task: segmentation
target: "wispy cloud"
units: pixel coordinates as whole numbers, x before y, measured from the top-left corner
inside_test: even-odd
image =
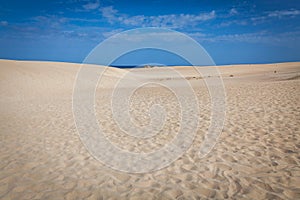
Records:
[[[296,42],[300,40],[300,31],[294,31],[279,33],[275,33],[267,31],[260,31],[256,32],[248,33],[235,34],[213,35],[206,35],[188,34],[195,39],[200,42],[219,43],[229,42],[230,43],[239,43],[260,44],[266,44],[276,46],[294,46],[295,42]]]
[[[83,5],[83,8],[86,10],[94,10],[100,7],[100,3],[99,0],[92,2],[88,2],[87,4]]]
[[[234,16],[232,15],[237,15],[238,13],[238,11],[234,8],[232,8],[231,10],[230,8],[229,15]]]
[[[115,23],[113,22],[118,21],[122,20],[122,19],[120,16],[118,20],[117,14],[118,15],[119,15],[118,12],[119,11],[115,9],[111,6],[107,6],[109,7],[104,7],[100,9],[101,12],[103,17],[107,19],[109,23]]]
[[[271,20],[275,18],[282,19],[287,19],[297,17],[299,14],[300,16],[300,11],[298,10],[277,10],[275,11],[270,11],[265,13],[264,15],[252,17],[251,20],[254,24],[255,25],[260,24],[271,21]]]
[[[300,16],[300,10],[294,10],[296,9],[290,10],[280,10],[264,12],[259,14],[252,15],[246,11],[242,12],[244,13],[240,13],[234,8],[233,8],[229,11],[229,15],[226,17],[219,16],[220,20],[221,19],[223,18],[222,22],[218,25],[216,26],[221,27],[226,27],[234,25],[238,25],[242,26],[249,25],[257,25],[266,23],[271,22],[276,18],[279,19],[289,19],[294,18],[298,16]],[[239,15],[237,14],[244,16],[241,18],[236,18],[235,15]]]
[[[43,16],[36,16],[31,18],[31,20],[36,24],[32,24],[38,27],[44,27],[48,29],[54,29],[59,28],[68,21],[68,19],[64,17],[60,17],[56,15],[47,15]]]
[[[252,43],[256,43],[267,42],[270,38],[269,34],[265,31],[259,31],[261,32],[250,33],[234,34],[230,34],[214,36],[207,38],[206,37],[207,41],[214,42],[239,42]]]
[[[32,17],[21,23],[9,23],[6,21],[0,21],[0,26],[2,30],[1,36],[7,38],[17,38],[30,39],[47,38],[62,37],[70,39],[81,39],[86,38],[87,41],[93,40],[98,41],[103,38],[102,31],[108,31],[111,29],[94,26],[94,24],[99,22],[101,19],[92,19],[64,17],[57,15],[47,15],[43,16],[38,16]],[[81,26],[82,22],[88,22],[89,25]]]
[[[219,24],[221,25],[218,26],[223,27],[227,27],[233,25],[239,25],[244,26],[250,24],[246,21],[248,20],[228,20],[226,21],[225,21]]]
[[[107,38],[114,35],[123,31],[123,29],[114,29],[114,30],[103,32],[102,35],[106,38]]]
[[[140,15],[130,16],[126,14],[119,13],[118,10],[115,9],[111,6],[107,7],[105,7],[101,8],[102,16],[108,20],[108,22],[112,24],[117,23],[130,26],[145,26],[162,27],[177,28],[181,28],[187,26],[193,26],[198,24],[199,23],[214,19],[216,17],[216,13],[217,12],[213,11],[206,13],[201,13],[197,15],[187,14],[176,14],[164,15],[152,16]]]
[[[275,11],[269,12],[268,17],[279,17],[277,18],[286,17],[293,17],[299,15],[300,15],[300,11],[298,10],[279,10]]]
[[[68,17],[64,17],[57,15],[47,15],[43,16],[36,16],[31,18],[31,21],[35,22],[35,25],[38,27],[44,27],[53,29],[58,28],[63,28],[63,27],[71,25],[72,22],[79,22],[92,23],[96,23],[100,21],[100,19],[90,19],[84,18]]]
[[[8,22],[6,21],[0,21],[0,26],[7,26],[8,24]]]

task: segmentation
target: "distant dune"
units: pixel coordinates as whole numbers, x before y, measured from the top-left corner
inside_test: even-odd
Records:
[[[91,156],[81,141],[76,128],[72,108],[72,97],[76,77],[81,65],[69,63],[26,61],[0,60],[0,135],[1,139],[0,152],[0,199],[159,199],[196,199],[201,198],[224,199],[300,199],[300,193],[300,114],[300,62],[257,65],[240,65],[218,66],[219,74],[209,74],[211,67],[197,67],[181,66],[169,68],[160,67],[127,69],[107,68],[97,85],[95,93],[95,110],[97,121],[104,131],[108,139],[117,146],[130,152],[145,153],[158,150],[171,141],[180,129],[182,112],[176,96],[163,85],[171,85],[183,93],[188,89],[181,85],[185,82],[192,87],[197,98],[200,113],[194,142],[186,153],[170,165],[160,170],[147,173],[126,173],[111,169]],[[130,111],[133,123],[140,127],[146,127],[151,121],[150,107],[159,103],[166,111],[164,125],[153,138],[137,138],[126,134],[115,121],[112,107],[112,93],[116,87],[120,87],[123,92],[128,88],[143,84],[147,80],[151,84],[138,88],[132,96]],[[211,100],[205,81],[209,79],[217,78],[220,74],[223,80],[226,94],[226,116],[222,133],[212,151],[205,158],[199,159],[199,149],[211,122]],[[196,109],[190,105],[184,108],[192,114],[184,119],[189,124]],[[172,69],[179,73],[178,77],[173,75]],[[204,71],[202,75],[197,72],[199,68]],[[192,97],[186,96],[182,98],[187,101]],[[130,102],[123,102],[125,107]]]

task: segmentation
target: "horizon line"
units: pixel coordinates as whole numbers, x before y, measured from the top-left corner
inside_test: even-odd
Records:
[[[47,62],[60,63],[79,64],[86,64],[104,66],[118,68],[145,68],[146,66],[150,66],[150,68],[155,67],[168,67],[185,66],[189,67],[196,66],[194,67],[222,66],[242,65],[262,65],[275,64],[294,63],[300,63],[300,59],[299,61],[291,61],[275,62],[255,63],[234,63],[228,64],[230,63],[225,64],[207,65],[184,65],[178,64],[162,65],[164,64],[158,65],[150,65],[152,64],[138,65],[140,64],[134,65],[135,64],[129,65],[126,64],[122,65],[105,65],[93,63],[74,62],[68,61],[47,60],[25,59],[12,59],[0,58],[0,61],[11,61],[30,62]]]

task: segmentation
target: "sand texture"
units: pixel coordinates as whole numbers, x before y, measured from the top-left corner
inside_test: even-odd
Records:
[[[261,65],[219,66],[226,93],[226,117],[222,132],[213,150],[205,158],[199,158],[199,148],[210,124],[211,100],[204,80],[214,77],[200,75],[191,67],[175,67],[192,87],[198,100],[199,122],[193,144],[186,153],[170,165],[160,170],[147,173],[127,173],[114,170],[99,162],[87,151],[78,134],[72,110],[72,94],[77,72],[80,68],[80,64],[45,62],[0,60],[0,158],[0,199],[152,199],[300,199],[300,63],[288,63]],[[180,127],[181,110],[175,95],[169,89],[154,83],[136,90],[130,103],[130,113],[133,123],[141,127],[146,126],[151,121],[149,111],[154,104],[161,104],[166,112],[164,124],[155,136],[147,138],[137,138],[126,134],[114,120],[111,104],[111,94],[115,85],[129,71],[110,67],[99,82],[96,90],[95,107],[97,121],[110,141],[117,146],[130,152],[145,153],[159,149],[174,138]],[[149,69],[134,69],[123,80],[120,91],[124,91],[146,79],[155,82],[171,84],[182,92],[186,91],[179,80],[166,73],[164,68],[151,68]],[[192,105],[185,108],[192,115],[195,109]],[[184,118],[189,123],[190,117]]]

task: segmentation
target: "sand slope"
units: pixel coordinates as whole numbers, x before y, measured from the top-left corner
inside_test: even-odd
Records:
[[[300,113],[300,63],[288,63],[264,65],[224,66],[219,68],[224,80],[227,96],[226,119],[222,134],[212,152],[202,160],[198,156],[198,150],[210,122],[210,98],[204,83],[205,77],[201,77],[192,67],[176,67],[192,85],[198,98],[201,111],[201,120],[194,143],[187,153],[168,167],[159,171],[143,174],[129,174],[112,170],[94,159],[84,147],[77,133],[72,111],[72,93],[75,79],[80,65],[67,63],[0,60],[0,158],[0,199],[177,199],[195,199],[204,198],[225,199],[300,199],[300,139],[299,135]],[[96,108],[98,120],[105,130],[109,139],[116,144],[129,151],[144,152],[160,148],[172,138],[178,130],[179,111],[175,96],[163,87],[151,87],[138,90],[133,99],[133,108],[132,114],[136,124],[145,125],[150,119],[146,114],[153,103],[162,103],[170,113],[167,117],[167,122],[157,137],[144,140],[127,137],[112,119],[112,112],[109,105],[111,86],[129,71],[118,69],[108,69],[97,87]],[[137,83],[144,79],[159,79],[162,83],[178,81],[163,73],[164,68],[152,68],[150,69],[133,69],[127,77]],[[148,70],[156,72],[157,76],[147,76]]]

